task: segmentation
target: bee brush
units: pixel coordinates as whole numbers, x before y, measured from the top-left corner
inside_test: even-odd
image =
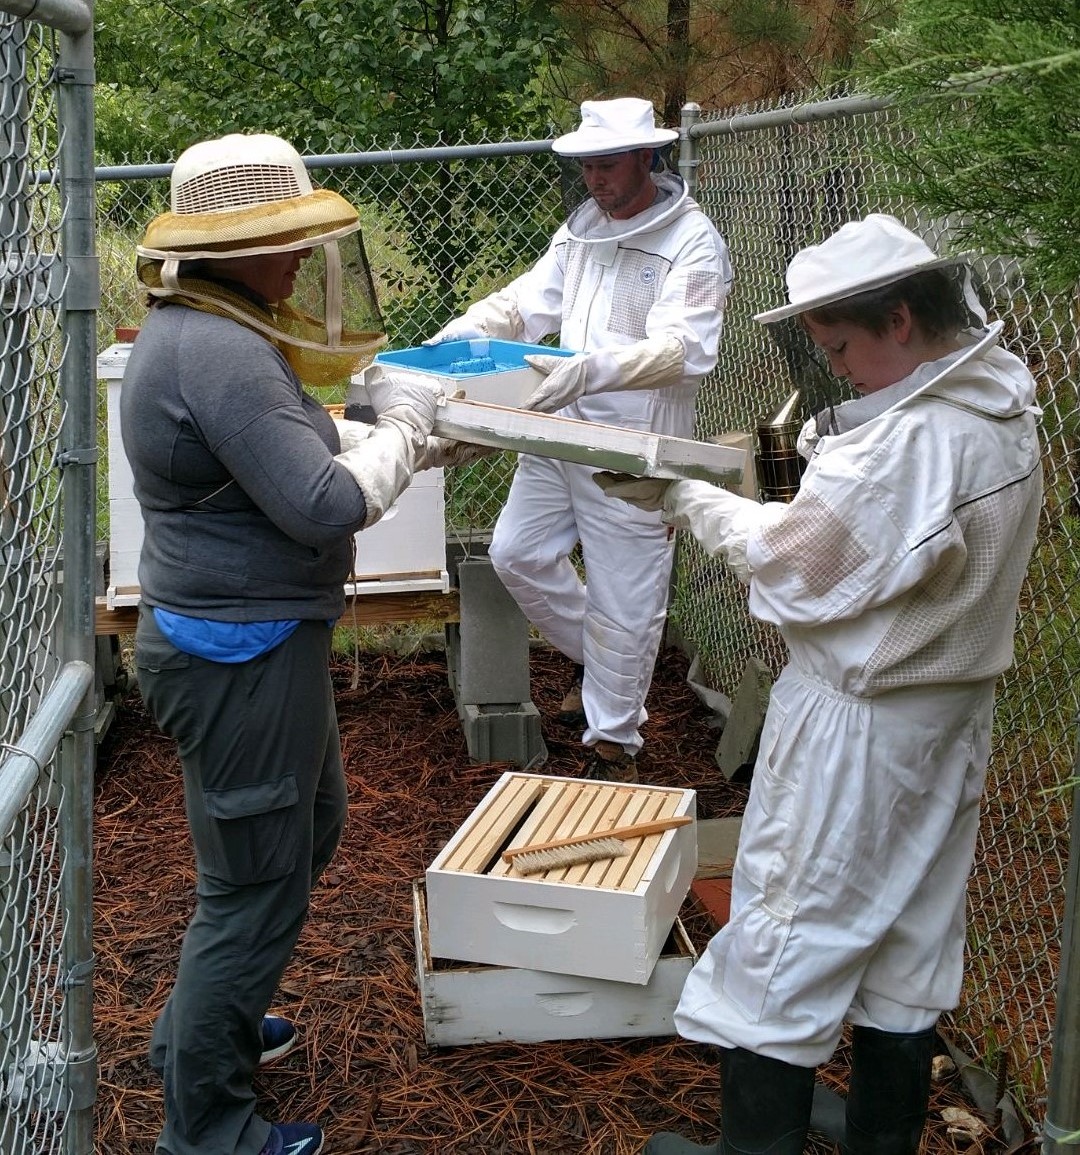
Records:
[[[524,875],[623,856],[629,853],[624,840],[650,835],[688,824],[693,821],[692,816],[683,815],[656,819],[626,826],[508,849],[502,855],[502,859]]]

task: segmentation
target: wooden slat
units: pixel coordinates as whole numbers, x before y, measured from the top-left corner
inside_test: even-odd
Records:
[[[510,832],[544,793],[544,786],[541,780],[515,776],[507,780],[495,796],[480,810],[474,811],[465,824],[466,833],[439,869],[471,873],[480,873],[493,858],[497,858]]]
[[[547,805],[529,818],[506,848],[523,846],[592,830],[594,821],[608,803],[609,793],[601,783],[582,781],[553,783],[546,799]],[[489,873],[498,876],[516,873],[511,865],[499,858]],[[532,876],[551,880],[550,872]]]
[[[458,591],[454,589],[444,593],[428,591],[381,593],[375,592],[346,596],[346,611],[338,623],[346,628],[354,623],[365,626],[427,621],[447,623],[460,621]],[[134,633],[137,622],[137,606],[108,609],[105,597],[95,599],[95,635]]]
[[[632,851],[628,866],[620,882],[620,888],[633,890],[637,888],[662,839],[673,836],[675,832],[669,832],[647,836],[639,840],[632,840],[628,843]],[[665,817],[674,813],[679,800],[674,797],[662,797],[659,805],[648,817]]]
[[[500,850],[587,833],[602,836],[608,829],[675,814],[681,799],[680,794],[667,790],[652,790],[646,786],[580,781],[564,782],[552,781],[540,804],[526,816],[516,834]],[[631,853],[626,856],[540,872],[527,876],[534,881],[592,886],[598,889],[634,891],[640,884],[664,833],[625,841]],[[500,853],[487,872],[491,876],[518,876],[512,865],[504,862]],[[489,847],[496,845],[493,839],[485,844]]]
[[[601,835],[606,831],[625,824],[628,807],[633,814],[633,794],[643,795],[644,791],[627,787],[607,786],[602,797],[602,807],[592,809],[588,821],[582,823],[578,829],[554,835],[554,837],[567,837],[572,834],[591,833]],[[585,863],[546,872],[543,876],[546,881],[562,881],[579,884],[583,883],[594,863]]]
[[[625,889],[624,880],[632,860],[629,855],[588,864],[577,869],[583,872],[580,878],[573,879],[585,885],[614,889]],[[645,791],[635,791],[617,825],[628,825],[655,817],[664,797]],[[641,839],[625,842],[629,850],[636,844],[640,845]]]

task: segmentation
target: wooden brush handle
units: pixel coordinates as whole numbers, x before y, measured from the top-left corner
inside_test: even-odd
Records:
[[[562,839],[527,845],[506,850],[502,856],[504,861],[509,862],[517,855],[554,849],[610,838],[623,840],[650,835],[688,824],[693,821],[693,817],[684,815],[666,817],[627,826],[577,835]]]

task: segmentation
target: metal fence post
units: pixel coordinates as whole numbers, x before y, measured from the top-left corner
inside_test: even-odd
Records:
[[[699,147],[696,139],[692,134],[692,129],[701,119],[701,106],[691,101],[682,106],[678,167],[680,174],[686,182],[690,196],[696,198],[698,185]]]
[[[1061,952],[1049,1074],[1048,1097],[1042,1148],[1043,1155],[1053,1155],[1080,1148],[1080,950],[1075,936],[1080,912],[1080,731],[1078,733],[1072,797],[1066,894],[1061,936]]]
[[[92,1],[85,6],[85,21],[76,25],[64,10],[65,27],[58,35],[57,98],[61,137],[60,165],[63,202],[62,249],[65,274],[62,321],[67,347],[61,371],[61,386],[66,409],[62,440],[64,532],[63,661],[95,664],[96,477],[97,445],[96,316],[101,294],[96,248],[96,208],[94,166],[94,71]],[[64,801],[60,822],[66,851],[62,876],[68,924],[64,942],[66,1074],[70,1114],[64,1131],[65,1155],[93,1155],[95,1148],[93,1109],[97,1091],[97,1050],[93,1034],[92,859],[96,695],[92,684],[60,746],[59,761]]]

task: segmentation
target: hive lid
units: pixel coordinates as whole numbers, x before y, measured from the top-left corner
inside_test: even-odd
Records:
[[[658,478],[702,480],[725,485],[740,484],[746,455],[742,449],[651,432],[589,422],[556,415],[516,409],[468,399],[448,400],[438,408],[434,430],[436,435],[501,449],[533,454],[613,471]]]

